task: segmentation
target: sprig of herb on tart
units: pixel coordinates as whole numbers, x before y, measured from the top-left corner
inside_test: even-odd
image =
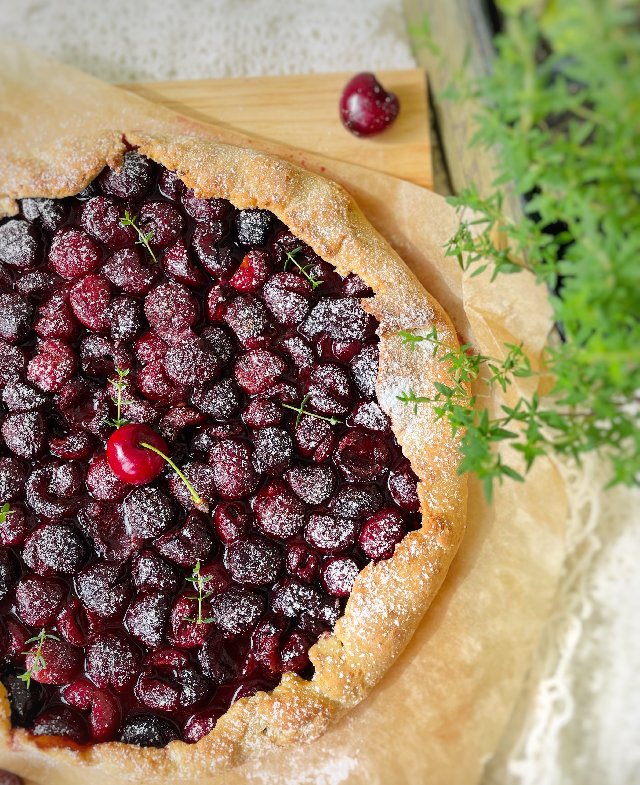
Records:
[[[305,408],[305,406],[310,397],[310,394],[306,394],[303,398],[299,406],[295,406],[291,404],[282,404],[282,406],[297,413],[295,424],[298,425],[303,416],[307,416],[326,421],[333,425],[341,424],[342,421],[334,417],[324,416],[311,411]]]
[[[45,640],[54,640],[58,642],[59,638],[53,634],[47,633],[43,627],[38,635],[26,640],[26,644],[37,644],[35,650],[29,650],[22,653],[28,656],[32,656],[31,664],[27,670],[18,677],[26,683],[28,689],[31,683],[32,678],[36,676],[48,667],[42,651]]]
[[[295,258],[296,254],[302,250],[302,245],[289,251],[285,251],[286,258],[284,263],[283,268],[286,271],[288,264],[292,263],[309,282],[314,290],[322,284],[322,281],[317,279],[311,274],[308,271],[312,265],[301,265]]]
[[[198,624],[208,624],[213,622],[214,618],[203,618],[202,610],[203,602],[211,596],[213,592],[207,590],[207,584],[211,581],[213,576],[202,575],[200,561],[197,561],[191,575],[185,579],[192,584],[197,592],[197,595],[188,595],[188,599],[196,600],[198,604],[197,618],[185,618],[185,621],[189,621]]]
[[[146,232],[145,234],[137,224],[137,217],[130,214],[128,210],[125,210],[124,215],[121,219],[120,222],[123,227],[132,226],[136,232],[138,236],[136,243],[144,246],[149,254],[154,264],[158,264],[158,260],[151,247],[150,243],[153,238],[153,231]]]
[[[508,353],[502,360],[475,353],[469,343],[453,349],[444,342],[434,327],[428,334],[420,335],[406,331],[399,332],[402,342],[413,350],[423,342],[428,342],[428,348],[439,361],[445,364],[451,377],[451,383],[434,382],[435,395],[431,396],[417,395],[413,390],[403,391],[397,397],[403,404],[411,406],[416,414],[420,405],[430,405],[436,419],[447,419],[454,435],[462,431],[460,446],[462,457],[460,472],[470,471],[475,473],[483,483],[485,494],[491,500],[494,481],[507,478],[523,481],[522,474],[506,464],[493,448],[500,441],[511,440],[515,449],[525,457],[527,471],[539,453],[541,433],[536,429],[511,430],[507,427],[514,422],[529,422],[533,414],[545,418],[545,414],[538,411],[538,400],[533,411],[523,408],[524,398],[514,407],[502,406],[503,416],[491,418],[487,409],[479,405],[480,394],[470,394],[470,386],[481,379],[489,388],[496,384],[505,392],[515,379],[531,377],[535,373],[521,346],[506,343]]]
[[[121,416],[121,409],[122,405],[126,405],[131,403],[131,401],[123,401],[122,397],[126,384],[125,380],[129,373],[129,369],[114,368],[118,378],[113,378],[108,380],[115,393],[112,397],[112,401],[116,406],[117,413],[115,419],[107,419],[105,423],[117,429],[130,422]]]

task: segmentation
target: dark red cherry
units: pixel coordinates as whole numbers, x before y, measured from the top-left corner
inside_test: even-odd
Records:
[[[182,201],[185,211],[199,223],[214,225],[225,217],[228,213],[231,207],[230,203],[223,199],[213,198],[209,199],[197,197],[192,189],[184,189],[183,185]]]
[[[16,612],[23,622],[32,626],[43,627],[51,623],[62,606],[65,596],[62,585],[53,578],[47,578],[36,575],[27,575],[20,580],[14,589]]]
[[[388,480],[388,485],[390,493],[393,499],[398,506],[404,509],[412,511],[417,511],[420,507],[420,503],[417,491],[417,485],[418,479],[411,467],[409,461],[405,459],[400,465],[390,472]]]
[[[124,631],[107,631],[98,634],[93,637],[85,653],[85,670],[88,677],[100,688],[113,687],[117,692],[121,692],[131,687],[138,675],[140,658],[137,648],[128,637]]]
[[[294,630],[282,646],[280,654],[281,664],[281,670],[284,672],[293,672],[303,670],[309,663],[308,650],[314,641],[308,635],[298,630]]]
[[[42,338],[58,338],[64,340],[75,340],[79,332],[79,327],[69,302],[69,293],[65,290],[59,290],[52,293],[38,308],[34,325],[34,331]]]
[[[349,131],[357,136],[369,136],[377,134],[383,131],[394,122],[399,112],[399,103],[396,95],[385,90],[373,74],[364,72],[353,77],[347,84],[343,90],[340,101],[340,114],[342,122]]]
[[[289,573],[305,583],[311,584],[316,576],[318,571],[319,561],[318,555],[305,545],[300,543],[294,543],[287,546],[286,561],[286,568]]]
[[[38,715],[31,726],[31,732],[34,736],[57,737],[63,737],[77,744],[83,744],[87,742],[88,734],[85,720],[79,713],[67,706],[58,705],[48,708]]]
[[[173,243],[177,241],[184,229],[184,219],[175,207],[165,202],[145,202],[141,207],[138,214],[140,228],[147,235],[151,233],[149,242],[152,247],[158,249],[166,248]]]
[[[49,264],[59,275],[68,280],[93,272],[100,263],[101,255],[99,247],[89,235],[79,229],[67,228],[57,232],[52,241],[49,256]]]
[[[238,291],[245,292],[253,292],[259,290],[269,277],[271,265],[268,252],[257,250],[250,250],[243,258],[242,262],[233,275],[230,280],[229,284]]]
[[[107,443],[107,458],[110,468],[117,477],[123,481],[135,485],[144,485],[155,479],[161,472],[166,464],[164,459],[149,449],[142,447],[140,443],[148,443],[167,456],[169,448],[165,440],[155,431],[147,425],[132,423],[123,426],[116,430],[110,437]]]
[[[85,481],[88,489],[94,498],[101,501],[113,502],[122,500],[126,494],[128,490],[127,486],[117,477],[111,469],[105,454],[94,456],[88,467]]]
[[[26,359],[24,351],[16,346],[12,346],[3,341],[0,341],[0,384],[5,384],[11,379],[19,375],[23,370],[26,364]]]
[[[187,289],[177,283],[167,282],[157,286],[147,294],[144,304],[144,311],[147,319],[154,330],[164,340],[173,343],[194,324],[197,318],[198,312],[198,305]]]
[[[137,238],[134,227],[122,224],[122,219],[124,215],[124,207],[109,197],[98,196],[89,200],[83,205],[80,215],[80,223],[86,232],[109,249],[115,250],[133,246]]]
[[[140,252],[133,248],[126,248],[115,253],[108,259],[102,269],[103,275],[117,287],[128,294],[139,295],[148,293],[159,275],[158,265],[144,266]]]
[[[78,672],[82,665],[82,656],[80,650],[64,641],[53,639],[45,639],[41,645],[40,652],[46,663],[46,667],[39,670],[35,669],[33,673],[33,678],[40,683],[58,685],[68,684]],[[37,657],[38,644],[34,643],[26,655],[25,664],[27,670],[33,669]]]
[[[106,691],[97,689],[91,682],[84,678],[78,678],[63,688],[62,694],[66,702],[76,708],[86,711],[90,711],[89,718],[89,724],[93,740],[98,741],[107,741],[112,738],[117,731],[121,719],[118,701],[113,695]]]
[[[183,238],[179,238],[173,245],[166,249],[162,260],[166,274],[178,282],[187,286],[196,287],[204,285],[206,278],[203,272],[192,260],[188,247]]]
[[[14,268],[21,269],[27,269],[36,265],[40,252],[40,244],[37,231],[25,221],[18,219],[10,219],[0,226],[0,262]]]
[[[23,216],[30,222],[34,223],[51,232],[59,228],[65,221],[68,216],[68,206],[64,201],[42,198],[28,198],[22,200],[21,204]]]
[[[27,372],[27,379],[32,382],[44,392],[52,392],[59,391],[73,376],[77,368],[77,359],[71,347],[61,341],[51,339],[40,342],[36,353],[29,362]]]
[[[396,544],[400,542],[405,533],[405,529],[402,516],[398,511],[386,507],[366,520],[360,533],[359,540],[359,545],[367,557],[375,561],[390,558],[393,554]]]
[[[238,503],[218,503],[214,513],[214,525],[217,533],[221,541],[227,544],[233,543],[245,535],[249,525],[249,517]]]
[[[11,343],[15,343],[24,340],[29,331],[33,317],[33,307],[28,303],[17,293],[0,294],[0,314],[2,314],[2,318],[0,318],[0,338]]]
[[[103,193],[124,199],[135,199],[143,196],[151,190],[153,183],[153,177],[155,165],[152,161],[134,150],[129,150],[125,155],[119,170],[107,168],[102,172],[98,179]]]
[[[352,590],[353,584],[359,572],[359,568],[353,559],[346,557],[332,557],[327,560],[323,566],[321,574],[321,580],[323,585],[328,593],[333,596],[342,597],[348,596]]]
[[[110,286],[105,279],[97,275],[87,275],[72,287],[69,294],[69,303],[77,320],[94,332],[105,332],[108,326],[105,311],[109,305],[110,297]]]
[[[240,244],[255,246],[262,246],[266,243],[273,216],[267,210],[257,209],[246,209],[238,212],[235,221],[235,226],[237,234],[237,239]]]
[[[178,733],[174,725],[169,720],[154,714],[132,714],[125,719],[120,732],[120,741],[144,747],[163,747],[178,737]]]
[[[266,392],[272,388],[276,381],[286,370],[286,365],[280,357],[272,352],[262,349],[256,349],[243,354],[238,360],[234,368],[234,373],[237,383],[250,395]]]

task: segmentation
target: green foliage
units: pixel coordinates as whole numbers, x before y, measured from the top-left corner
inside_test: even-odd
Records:
[[[144,233],[137,224],[137,217],[130,214],[128,210],[125,210],[124,217],[120,219],[120,222],[123,227],[132,226],[138,235],[138,239],[136,243],[144,246],[152,259],[153,263],[158,263],[158,260],[153,251],[150,245],[150,243],[153,238],[153,231],[151,231]]]
[[[522,398],[495,421],[483,410],[464,414],[458,409],[479,404],[472,398],[466,404],[449,396],[435,402],[457,429],[464,420],[467,431],[462,440],[463,469],[477,473],[490,493],[492,479],[515,476],[512,468],[501,465],[491,449],[494,442],[508,440],[524,455],[528,469],[537,456],[553,451],[578,458],[587,451],[600,450],[610,456],[614,483],[640,483],[640,193],[640,10],[636,4],[599,0],[503,1],[506,20],[505,32],[496,38],[497,55],[491,75],[448,92],[463,104],[469,95],[480,102],[474,147],[498,150],[499,163],[494,194],[479,194],[473,184],[449,201],[459,209],[472,208],[474,219],[463,219],[445,251],[473,276],[489,270],[492,277],[526,268],[548,287],[555,318],[565,340],[548,347],[544,360],[552,385],[544,397]],[[507,183],[523,198],[524,216],[515,223],[504,215],[501,188]],[[481,360],[504,390],[512,373],[503,363],[519,360],[507,345],[505,360]],[[516,421],[522,426],[509,434],[504,427]],[[451,364],[454,359],[445,353],[440,358]]]
[[[510,440],[516,450],[524,456],[528,469],[542,449],[540,442],[543,438],[536,427],[531,425],[532,407],[523,399],[514,407],[502,406],[503,417],[491,418],[487,409],[480,405],[481,393],[471,394],[471,385],[480,380],[487,388],[497,385],[505,392],[515,379],[533,376],[534,372],[521,346],[506,343],[507,352],[503,360],[476,353],[469,344],[451,350],[439,337],[435,327],[426,336],[419,336],[407,331],[399,333],[404,343],[414,349],[423,341],[427,341],[434,357],[446,364],[451,376],[451,383],[434,382],[435,393],[433,397],[416,395],[412,390],[404,391],[396,397],[404,404],[411,405],[416,413],[419,405],[430,405],[436,419],[447,419],[454,435],[461,433],[460,447],[462,458],[459,473],[473,471],[481,479],[487,498],[491,500],[494,481],[505,477],[522,481],[522,475],[504,462],[493,448],[499,442]],[[508,427],[513,423],[524,423],[517,431]],[[536,397],[534,401],[536,409],[538,404]]]

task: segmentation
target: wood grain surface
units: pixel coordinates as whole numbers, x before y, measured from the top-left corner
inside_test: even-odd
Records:
[[[342,126],[338,114],[338,104],[341,91],[351,75],[343,73],[141,83],[124,85],[128,90],[191,117],[229,127],[253,135],[351,163],[357,164],[431,188],[433,181],[426,78],[422,69],[379,71],[378,77],[385,87],[398,95],[401,108],[399,116],[393,126],[377,137],[366,139],[354,137]]]

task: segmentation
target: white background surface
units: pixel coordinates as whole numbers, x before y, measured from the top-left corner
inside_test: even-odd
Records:
[[[566,569],[554,614],[523,696],[498,756],[488,767],[485,785],[640,785],[640,620],[636,611],[640,597],[640,493],[620,490],[603,495],[598,492],[605,470],[595,461],[589,461],[581,472],[566,470],[570,481],[572,513]],[[398,0],[157,0],[0,0],[0,34],[15,38],[104,79],[114,81],[196,78],[344,70],[351,71],[414,66]]]

